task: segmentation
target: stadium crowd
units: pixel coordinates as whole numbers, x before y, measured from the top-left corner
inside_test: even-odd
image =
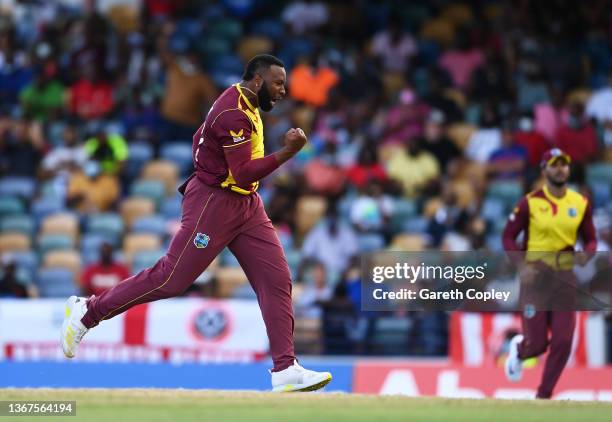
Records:
[[[191,171],[191,138],[217,95],[230,84],[239,81],[245,62],[256,53],[274,53],[286,63],[289,98],[264,117],[267,152],[278,149],[285,130],[301,126],[309,136],[309,144],[298,156],[265,180],[259,190],[285,249],[295,279],[296,339],[298,348],[308,352],[443,355],[447,353],[447,316],[440,313],[407,313],[384,317],[360,312],[360,253],[381,250],[501,251],[501,229],[517,199],[540,183],[539,161],[543,151],[558,145],[572,156],[573,185],[592,199],[600,251],[612,246],[612,10],[609,2],[530,1],[416,2],[358,0],[343,2],[238,0],[204,1],[177,0],[21,1],[0,1],[0,251],[2,258],[0,296],[64,297],[76,290],[94,295],[158,260],[179,223],[181,198],[175,188]],[[255,298],[233,256],[226,250],[185,294],[194,295]]]

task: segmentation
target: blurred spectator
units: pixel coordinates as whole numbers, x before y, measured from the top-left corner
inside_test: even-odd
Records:
[[[327,276],[325,266],[319,262],[315,261],[307,264],[302,281],[304,286],[295,305],[296,317],[313,318],[319,318],[322,312],[321,305],[332,297],[332,289],[327,282]]]
[[[120,135],[116,133],[107,133],[105,128],[100,128],[95,131],[95,136],[86,140],[84,147],[88,157],[98,163],[104,173],[111,174],[119,174],[122,170],[125,163],[128,157],[128,146],[124,138]]]
[[[161,112],[166,121],[164,135],[166,139],[190,139],[202,122],[208,108],[215,99],[217,91],[210,79],[200,70],[198,56],[194,50],[189,49],[183,54],[175,55],[168,50],[168,38],[174,29],[170,23],[163,27],[163,33],[158,43],[159,53],[166,70],[166,80],[165,91],[162,98]]]
[[[490,156],[488,162],[488,173],[491,180],[514,180],[521,181],[526,167],[527,157],[527,153],[524,147],[516,144],[514,135],[510,123],[506,123],[502,131],[502,143],[501,147],[493,151]]]
[[[399,104],[391,107],[384,117],[383,134],[383,143],[401,143],[422,135],[423,131],[423,123],[429,111],[427,105],[419,101],[415,92],[411,89],[404,89],[399,94]]]
[[[41,126],[24,119],[12,120],[6,120],[0,129],[0,156],[2,159],[0,171],[7,175],[14,176],[18,176],[31,177],[37,174],[39,165],[42,158],[45,145]]]
[[[91,64],[87,64],[81,71],[81,78],[69,88],[69,109],[71,113],[77,117],[85,120],[102,118],[111,112],[114,106],[113,90],[111,85],[107,82],[101,79],[100,72],[96,67]]]
[[[591,96],[590,96],[586,105],[586,113],[587,117],[596,119],[599,123],[612,117],[612,70],[608,75],[607,85],[593,92]]]
[[[19,95],[23,110],[27,117],[39,120],[46,121],[57,116],[65,104],[65,90],[62,84],[56,79],[57,73],[57,67],[55,63],[50,62],[37,71],[36,79],[24,88]]]
[[[292,98],[310,105],[319,107],[323,106],[327,103],[330,90],[338,83],[339,79],[337,73],[331,68],[318,60],[316,56],[312,56],[309,64],[304,60],[294,67],[289,76],[289,93]]]
[[[527,155],[527,162],[530,167],[538,169],[541,158],[545,151],[549,149],[550,145],[546,140],[543,135],[535,130],[533,118],[530,116],[521,116],[518,121],[518,127],[514,135],[515,144],[524,148],[525,148]]]
[[[29,83],[32,78],[32,71],[27,62],[27,57],[25,52],[19,50],[16,45],[15,35],[15,31],[13,27],[6,27],[0,30],[0,108],[9,110],[17,103],[18,95]]]
[[[556,138],[555,137],[561,125],[567,120],[568,112],[564,105],[564,98],[563,94],[559,89],[553,88],[551,91],[551,100],[548,102],[539,103],[534,106],[533,110],[535,122],[535,131],[543,135],[549,143],[553,144]]]
[[[305,238],[302,249],[303,258],[311,258],[323,263],[330,278],[333,280],[341,274],[347,266],[351,257],[358,253],[358,244],[356,234],[350,225],[340,219],[335,206],[329,206],[327,212],[326,218],[311,230]]]
[[[372,143],[368,143],[360,149],[357,163],[348,168],[347,177],[350,184],[351,184],[359,189],[363,188],[369,183],[373,181],[383,183],[387,181],[387,175],[385,170],[378,160],[378,154],[375,147]]]
[[[62,143],[50,151],[44,158],[42,162],[42,170],[46,173],[45,177],[51,177],[61,173],[70,173],[79,170],[83,170],[87,159],[87,153],[84,147],[80,142],[78,130],[75,125],[69,124],[64,128],[63,132]]]
[[[403,24],[401,18],[395,14],[391,14],[387,28],[375,34],[371,46],[371,52],[375,58],[380,59],[383,71],[390,72],[405,73],[410,68],[410,61],[417,53],[417,45],[413,37],[403,29]]]
[[[444,185],[442,193],[442,205],[436,211],[434,215],[428,223],[427,232],[430,237],[431,248],[439,248],[444,238],[449,231],[453,231],[462,226],[469,217],[466,211],[458,205],[457,195],[449,185]]]
[[[480,126],[470,137],[464,154],[471,160],[481,163],[486,163],[492,152],[501,147],[501,132],[499,126],[499,119],[496,111],[493,105],[489,103],[484,106],[481,118]]]
[[[306,33],[311,32],[325,25],[329,19],[328,5],[326,3],[312,0],[306,0],[304,1],[293,1],[286,6],[282,13],[282,19],[284,23],[288,25],[294,35],[302,35]]]
[[[587,164],[597,156],[598,150],[597,136],[594,128],[586,119],[583,113],[584,108],[581,103],[575,102],[569,106],[569,115],[567,124],[563,124],[558,131],[556,135],[556,145],[571,156],[573,163]]]
[[[473,72],[484,63],[484,56],[480,49],[473,46],[466,31],[459,31],[456,36],[455,41],[455,48],[447,51],[442,54],[438,61],[438,65],[449,73],[452,79],[454,86],[460,89],[466,89],[471,78]]]
[[[394,211],[394,201],[388,196],[384,195],[380,183],[372,181],[360,190],[359,195],[352,203],[350,210],[350,219],[352,224],[361,232],[374,232],[381,233],[386,232],[392,215]]]
[[[430,152],[436,159],[443,174],[453,173],[450,167],[458,163],[462,155],[460,149],[446,136],[445,115],[440,111],[434,108],[430,113],[425,124],[424,133],[422,144],[424,150]]]
[[[105,291],[121,282],[129,277],[129,269],[124,265],[114,261],[113,254],[113,249],[110,244],[104,243],[100,248],[100,256],[99,261],[86,267],[81,277],[81,285],[85,296],[95,295],[99,296]]]
[[[404,193],[407,197],[414,197],[431,182],[435,180],[440,174],[440,169],[437,161],[434,156],[423,148],[423,142],[420,138],[416,138],[407,143],[406,147],[399,153],[392,156],[388,163],[388,173],[391,178],[396,180],[402,185]]]
[[[5,255],[2,260],[3,267],[0,276],[0,297],[21,298],[34,297],[38,297],[38,291],[34,285],[30,282],[24,272],[20,271],[19,270],[15,261],[10,255]]]
[[[335,143],[331,142],[326,142],[322,155],[309,162],[304,169],[304,173],[306,184],[310,190],[317,193],[331,196],[336,195],[341,192],[345,185],[346,179],[346,173],[344,169],[337,164],[337,147]]]
[[[88,161],[85,165],[83,171],[77,171],[73,172],[69,180],[67,191],[67,198],[69,206],[77,209],[81,212],[87,214],[94,212],[99,212],[108,210],[118,200],[120,193],[120,187],[119,182],[116,176],[109,174],[103,173],[98,162],[94,161]]]

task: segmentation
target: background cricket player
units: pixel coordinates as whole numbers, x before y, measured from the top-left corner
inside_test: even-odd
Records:
[[[259,110],[270,111],[286,94],[286,73],[282,61],[270,55],[257,55],[247,64],[242,81],[226,89],[214,103],[204,122],[193,136],[193,157],[195,171],[178,190],[184,194],[181,227],[172,240],[166,255],[153,266],[139,273],[100,295],[87,299],[74,296],[68,299],[61,335],[62,348],[66,357],[73,357],[83,336],[101,321],[117,315],[138,304],[176,296],[184,292],[227,245],[244,270],[256,294],[267,330],[274,367],[271,374],[273,391],[311,391],[324,387],[331,379],[331,373],[306,370],[298,364],[294,355],[293,335],[294,323],[292,306],[290,270],[276,232],[266,213],[260,196],[256,193],[259,181],[292,157],[305,145],[307,139],[302,129],[291,129],[284,135],[284,147],[276,153],[264,156],[263,126]]]
[[[522,198],[510,216],[503,233],[503,246],[506,251],[528,251],[547,252],[574,251],[578,236],[582,238],[584,252],[592,252],[596,250],[596,239],[592,216],[591,204],[586,197],[568,188],[567,184],[570,173],[570,156],[555,147],[544,154],[541,161],[542,172],[545,178],[545,184],[543,188],[530,193]],[[505,372],[508,379],[515,382],[522,378],[522,362],[526,359],[541,355],[550,347],[541,382],[537,391],[537,398],[547,399],[551,397],[555,386],[565,366],[571,351],[576,316],[574,311],[569,308],[562,310],[538,310],[534,312],[524,312],[522,316],[523,334],[515,336],[511,341],[509,353],[505,365]],[[555,272],[559,276],[574,279],[571,269]],[[524,231],[524,245],[517,244],[517,236]],[[578,258],[586,256],[577,254]]]

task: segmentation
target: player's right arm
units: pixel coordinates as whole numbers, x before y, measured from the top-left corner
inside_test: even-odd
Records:
[[[520,245],[516,240],[520,233],[524,231],[526,233],[528,228],[529,218],[529,205],[526,197],[524,195],[521,199],[510,215],[506,223],[502,236],[502,243],[505,251],[522,251],[526,249],[526,241],[524,245]]]

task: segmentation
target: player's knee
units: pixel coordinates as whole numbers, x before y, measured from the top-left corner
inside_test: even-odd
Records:
[[[571,351],[573,341],[572,336],[565,335],[561,335],[554,339],[553,340],[553,345],[561,351],[568,353]]]

